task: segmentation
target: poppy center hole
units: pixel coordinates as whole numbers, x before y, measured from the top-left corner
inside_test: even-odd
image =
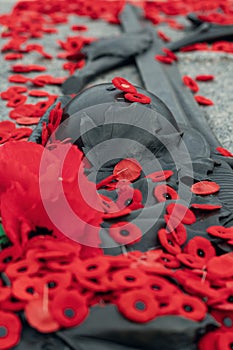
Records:
[[[22,267],[17,270],[19,272],[23,272],[27,271],[27,267]]]
[[[152,285],[151,288],[154,290],[160,290],[161,289],[160,286],[156,285]]]
[[[130,206],[128,205],[132,204],[133,200],[129,198],[129,199],[126,200],[124,204],[126,206]]]
[[[230,303],[233,303],[233,295],[230,295],[228,299],[229,304]]]
[[[0,325],[0,338],[3,338],[7,336],[8,332],[6,327]]]
[[[184,305],[184,310],[187,312],[192,312],[193,311],[193,307],[189,305]]]
[[[144,311],[146,308],[146,304],[142,301],[137,301],[135,304],[135,308],[140,311]]]
[[[205,253],[202,249],[198,249],[197,251],[197,255],[200,257],[205,257]]]
[[[170,194],[166,193],[164,193],[163,196],[166,200],[171,200],[172,198]]]
[[[88,271],[91,271],[97,269],[97,265],[89,265],[87,268]]]
[[[56,287],[57,285],[58,284],[54,281],[50,281],[47,283],[47,287],[50,289],[52,289]]]
[[[232,327],[232,321],[230,317],[226,317],[223,319],[223,323],[226,327],[230,327],[228,328]]]
[[[6,257],[3,261],[3,263],[8,263],[12,261],[12,258],[13,257],[10,256]]]
[[[126,281],[130,282],[134,282],[135,281],[135,277],[133,276],[126,276]]]
[[[66,308],[64,311],[64,315],[68,318],[73,318],[75,315],[75,311],[74,310],[70,308]]]
[[[33,287],[28,287],[26,290],[26,292],[33,295],[35,291]]]
[[[129,231],[125,230],[121,230],[120,233],[121,235],[125,237],[129,236]]]

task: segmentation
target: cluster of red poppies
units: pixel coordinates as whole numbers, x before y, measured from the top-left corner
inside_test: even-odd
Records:
[[[2,144],[6,142],[17,140],[18,141],[26,141],[30,135],[31,135],[32,131],[31,129],[26,127],[16,128],[15,123],[14,123],[10,121],[3,121],[1,122],[0,123],[0,144]]]
[[[121,77],[116,77],[112,79],[112,81],[113,85],[118,89],[124,92],[124,97],[127,101],[134,102],[138,102],[144,104],[148,104],[151,102],[151,98],[150,97],[145,95],[138,92],[135,86],[125,79]]]

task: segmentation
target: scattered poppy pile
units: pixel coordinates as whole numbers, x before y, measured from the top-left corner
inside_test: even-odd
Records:
[[[49,148],[44,148],[60,123],[63,111],[59,103],[50,113],[48,124],[43,124],[41,145],[26,142],[32,131],[26,127],[17,128],[12,121],[0,122],[0,194],[2,226],[9,240],[0,246],[0,349],[10,349],[19,343],[22,330],[22,318],[26,319],[30,326],[43,333],[55,332],[60,329],[77,326],[85,321],[94,305],[114,304],[124,317],[132,322],[146,323],[160,316],[175,315],[187,318],[197,322],[204,320],[207,314],[211,314],[219,323],[219,327],[200,338],[198,350],[221,350],[230,349],[233,343],[233,255],[219,250],[218,244],[226,244],[230,250],[233,245],[233,228],[214,224],[205,229],[206,236],[188,237],[188,229],[207,213],[211,214],[221,210],[223,206],[215,199],[221,188],[216,182],[207,180],[197,181],[189,188],[193,198],[189,208],[179,202],[179,195],[170,181],[175,175],[172,170],[166,169],[143,176],[141,165],[134,159],[127,158],[117,162],[112,174],[97,184],[91,183],[87,178],[84,171],[85,166],[82,152],[74,146],[70,146],[68,139],[60,143],[53,138]],[[67,23],[70,15],[88,16],[93,19],[101,18],[111,23],[119,24],[118,15],[126,1],[107,1],[77,0],[70,2],[64,0],[19,1],[14,7],[11,14],[0,15],[0,24],[4,26],[1,35],[6,41],[1,49],[6,60],[20,60],[32,52],[37,52],[42,58],[52,60],[52,55],[37,41],[44,36],[56,33],[61,23]],[[133,187],[135,181],[144,177],[153,187],[152,194],[155,202],[165,204],[164,225],[153,235],[156,248],[147,252],[132,251],[115,257],[103,254],[102,249],[93,248],[75,243],[63,235],[51,221],[44,207],[40,192],[39,173],[47,189],[48,201],[56,202],[60,194],[54,190],[54,175],[60,167],[59,156],[69,147],[68,155],[58,181],[61,181],[69,203],[74,211],[84,222],[93,224],[96,228],[95,235],[87,238],[100,243],[99,229],[103,223],[108,223],[107,232],[114,242],[131,248],[143,239],[143,231],[135,224],[127,220],[127,214],[144,208],[141,190]],[[46,64],[40,65],[18,63],[11,66],[13,74],[9,76],[9,83],[32,85],[11,86],[0,94],[11,110],[8,116],[20,125],[36,125],[44,113],[56,100],[57,96],[46,92],[46,84],[62,85],[66,77],[54,77],[48,74],[30,78],[24,73],[46,71]],[[169,16],[183,15],[195,11],[201,14],[200,19],[221,24],[233,24],[233,14],[231,1],[222,0],[208,1],[189,0],[185,2],[177,1],[141,1],[146,17],[155,24],[164,23],[176,29],[183,28],[176,19]],[[85,65],[85,58],[80,49],[97,39],[80,36],[88,28],[83,25],[74,25],[71,29],[79,33],[57,43],[63,51],[58,53],[58,58],[67,60],[62,66],[71,74]],[[139,93],[133,85],[123,78],[115,77],[112,81],[113,85],[123,93],[126,101],[151,104],[150,97]],[[233,52],[232,42],[218,42],[211,45],[200,43],[181,49],[181,51],[206,50]],[[213,75],[198,75],[195,80],[187,76],[183,77],[184,84],[194,93],[198,92],[198,82],[214,80]],[[82,169],[79,173],[83,185],[96,205],[94,209],[85,202],[77,185],[77,169]],[[171,64],[178,59],[170,50],[164,48],[164,54],[156,57],[161,63]],[[40,172],[40,162],[45,151],[52,165]],[[219,146],[216,151],[225,157],[233,157],[232,153]],[[203,97],[195,95],[197,103],[208,105],[211,101]],[[29,105],[26,96],[47,99]],[[106,193],[115,190],[119,194],[114,202]],[[171,41],[165,33],[158,31],[158,36],[165,42]],[[79,229],[80,238],[85,231],[85,225]],[[36,44],[27,43],[29,39],[36,39]],[[105,189],[105,194],[95,192]]]

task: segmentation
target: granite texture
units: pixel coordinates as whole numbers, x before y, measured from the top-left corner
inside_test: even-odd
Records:
[[[213,131],[219,140],[221,145],[233,151],[233,132],[232,134],[233,120],[233,54],[229,54],[214,52],[196,51],[198,52],[178,53],[179,59],[178,66],[182,75],[189,75],[194,78],[197,74],[213,74],[216,80],[209,82],[199,82],[200,91],[197,93],[214,100],[214,106],[200,107],[203,111]],[[46,35],[41,39],[33,39],[28,42],[43,44],[46,51],[55,57],[53,60],[43,59],[38,53],[30,53],[24,56],[23,60],[11,61],[5,61],[2,53],[0,57],[0,92],[4,91],[11,85],[8,81],[8,77],[11,65],[17,63],[29,64],[31,63],[44,65],[48,68],[46,74],[51,74],[55,76],[66,76],[67,72],[62,67],[64,60],[55,58],[59,51],[58,39],[63,40],[69,35],[78,35],[78,32],[74,32],[69,29],[72,24],[84,24],[88,26],[88,31],[79,33],[80,35],[99,38],[105,36],[110,36],[119,34],[121,30],[119,26],[109,24],[100,20],[93,21],[86,17],[70,16],[70,20],[68,24],[58,26],[59,34]],[[142,85],[141,81],[135,66],[131,65],[118,69],[114,70],[94,80],[93,84],[111,81],[112,77],[119,75],[124,77],[133,83],[138,85]],[[169,28],[163,24],[155,29],[161,29],[174,40],[186,35],[183,31],[179,31]],[[6,101],[0,100],[0,120],[10,119],[8,116],[10,109],[6,107]],[[0,14],[9,12],[15,1],[0,1]],[[47,85],[44,89],[51,93],[61,95],[61,90],[58,86]],[[36,103],[39,99],[29,97],[26,103]],[[30,77],[45,73],[36,72],[26,74]],[[1,47],[7,39],[1,39]],[[186,23],[182,17],[178,21]]]

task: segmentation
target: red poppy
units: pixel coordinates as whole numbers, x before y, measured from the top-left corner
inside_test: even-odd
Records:
[[[5,91],[1,93],[1,98],[5,100],[10,100],[14,98],[14,97],[16,97],[14,96],[27,91],[27,88],[25,87],[15,86],[13,86],[9,88]]]
[[[136,159],[132,158],[125,158],[116,164],[113,171],[113,175],[117,177],[118,180],[127,180],[132,182],[133,181],[137,179],[141,174],[142,168],[140,164]]]
[[[157,61],[167,64],[172,64],[174,61],[175,60],[170,57],[160,55],[156,55],[155,58]]]
[[[214,75],[198,75],[194,78],[198,81],[209,81],[214,80]]]
[[[46,91],[38,90],[32,90],[28,91],[29,96],[38,97],[46,97],[50,94]]]
[[[118,89],[125,92],[130,93],[136,93],[137,91],[137,89],[129,82],[125,79],[121,77],[116,77],[112,79],[112,84]]]
[[[21,59],[23,58],[23,54],[21,53],[9,53],[5,55],[4,58],[6,60],[14,60]]]
[[[164,170],[160,171],[157,171],[153,173],[148,174],[146,177],[146,178],[150,178],[153,182],[161,182],[167,180],[169,178],[173,175],[173,171],[169,170]]]
[[[150,295],[146,290],[137,290],[131,291],[121,294],[117,302],[118,309],[126,318],[134,322],[143,323],[149,322],[157,316],[158,312],[158,302],[154,299],[153,295]]]
[[[174,200],[179,199],[179,197],[176,191],[171,187],[167,185],[163,185],[157,185],[154,189],[154,195],[159,202],[163,202],[167,200]]]
[[[161,39],[165,42],[170,42],[171,41],[170,37],[167,36],[163,31],[159,30],[157,30],[157,33],[160,39]]]
[[[29,264],[27,260],[25,260],[21,259],[20,261],[10,264],[7,266],[6,271],[7,276],[11,279],[15,279],[21,276],[29,276],[34,274],[38,272],[39,268],[39,266],[36,262],[32,263]]]
[[[23,72],[21,73],[25,72],[38,71],[43,71],[47,70],[47,68],[43,66],[37,65],[31,64],[33,65],[28,65],[16,64],[18,65],[13,65],[12,67],[12,71],[15,72]]]
[[[199,195],[208,195],[213,194],[219,191],[220,190],[220,186],[215,182],[209,181],[201,181],[196,183],[191,186],[191,190],[194,194]]]
[[[7,248],[6,248],[1,251],[0,252],[0,271],[4,271],[8,265],[20,258],[22,254],[22,248],[19,246],[12,246]]]
[[[183,76],[182,79],[183,83],[193,92],[195,93],[199,91],[199,89],[198,85],[191,77],[186,75],[187,76]]]
[[[72,279],[71,273],[67,271],[65,274],[65,272],[59,273],[50,273],[46,274],[42,279],[41,277],[41,283],[42,285],[46,285],[48,289],[48,293],[49,297],[53,298],[58,292],[58,294],[62,291],[60,290],[64,290],[67,288],[71,285],[71,277]]]
[[[106,274],[110,266],[107,260],[108,259],[106,259],[102,257],[98,257],[93,259],[94,258],[87,259],[83,261],[80,261],[80,262],[76,264],[79,265],[78,272],[79,270],[80,275],[83,275],[89,278],[100,277],[105,274]]]
[[[218,330],[216,331],[212,331],[207,333],[203,336],[201,338],[198,343],[198,349],[201,350],[211,349],[212,350],[222,350],[222,348],[217,349],[216,345],[217,340],[222,333]]]
[[[222,207],[222,205],[220,204],[215,204],[217,205],[211,204],[205,204],[193,203],[192,202],[191,207],[195,209],[206,210],[214,210],[221,209]]]
[[[212,309],[211,314],[221,325],[221,330],[224,331],[232,331],[233,327],[233,311],[223,310],[213,310]]]
[[[213,105],[214,103],[212,100],[200,95],[195,95],[194,97],[197,103],[201,105]]]
[[[183,294],[177,294],[177,296],[173,299],[175,300],[177,305],[179,305],[178,310],[178,314],[185,317],[190,318],[193,320],[197,321],[201,321],[205,318],[207,311],[207,309],[205,303],[199,300],[198,298],[191,296]]]
[[[196,222],[196,218],[193,212],[189,209],[183,205],[179,203],[171,203],[166,207],[166,211],[167,211],[169,215],[175,216],[177,218],[184,224],[190,225]]]
[[[177,259],[184,265],[194,269],[202,269],[205,264],[205,261],[202,261],[204,260],[196,256],[190,254],[182,253],[181,254],[177,254]]]
[[[135,268],[127,268],[116,272],[111,275],[111,278],[118,288],[134,288],[143,287],[146,283],[147,285],[147,277],[144,273],[139,270]]]
[[[217,336],[216,343],[216,349],[219,350],[227,350],[232,349],[233,345],[233,333],[231,332],[223,332],[221,335],[220,333],[218,338]]]
[[[88,27],[84,25],[72,25],[71,28],[71,30],[76,31],[87,31],[88,29]]]
[[[77,326],[83,322],[88,315],[89,311],[86,304],[86,300],[78,293],[74,291],[64,291],[63,293],[57,294],[51,302],[50,306],[51,312],[54,318],[59,324],[60,326],[65,327],[72,327]]]
[[[210,235],[224,239],[233,239],[233,227],[229,227],[217,226],[211,226],[206,229],[206,230]]]
[[[125,99],[131,102],[136,102],[144,104],[149,104],[151,103],[151,99],[150,97],[140,93],[136,92],[134,93],[126,93],[124,96]]]
[[[147,280],[146,285],[145,283],[146,288],[149,288],[150,292],[154,294],[155,298],[159,300],[159,301],[168,299],[173,295],[177,293],[178,289],[177,287],[169,282],[165,279],[161,277],[155,276],[150,276]]]
[[[41,283],[41,282],[40,278],[34,278],[25,276],[17,279],[13,282],[12,288],[12,292],[14,296],[20,300],[27,301],[37,298],[43,294],[43,287],[44,287]]]
[[[175,255],[180,253],[181,251],[181,250],[180,246],[176,243],[174,238],[173,238],[172,234],[169,233],[165,230],[167,229],[160,229],[158,232],[158,238],[161,244],[170,254],[174,254]]]
[[[16,122],[18,123],[16,124],[23,125],[32,125],[39,124],[37,123],[41,120],[40,119],[39,117],[21,117],[17,118]]]
[[[216,150],[222,155],[228,157],[233,157],[233,155],[230,151],[225,148],[221,147],[217,147]]]
[[[11,294],[11,288],[9,287],[1,287],[0,285],[0,303],[1,303],[6,300],[9,299],[9,298]]]
[[[13,75],[9,76],[8,80],[9,82],[20,83],[26,83],[28,80],[28,78],[22,75],[16,74],[18,75]]]
[[[174,255],[166,253],[163,252],[158,261],[159,262],[161,262],[165,267],[173,269],[178,268],[180,267],[180,263],[178,259]]]
[[[0,348],[4,350],[8,349],[12,349],[14,347],[19,343],[20,339],[21,332],[22,326],[20,321],[18,317],[14,314],[2,311],[0,311]]]
[[[180,246],[184,244],[187,239],[187,235],[185,226],[181,223],[180,224],[180,219],[173,216],[165,215],[164,217],[167,224],[167,231],[172,234],[171,235],[174,239],[175,242]]]
[[[43,298],[35,299],[28,302],[25,308],[25,315],[29,325],[37,330],[42,333],[46,333],[55,332],[60,328],[60,324],[56,321],[51,312],[48,303],[45,296]]]
[[[206,262],[216,255],[216,254],[215,250],[210,241],[203,237],[199,236],[192,238],[185,247],[184,250],[184,252],[192,255],[195,257],[202,259]]]
[[[233,255],[232,253],[228,253],[220,256],[214,257],[208,261],[207,266],[207,271],[210,279],[215,279],[232,278],[233,274]]]
[[[22,95],[18,94],[13,97],[13,98],[8,101],[7,106],[7,107],[11,107],[14,108],[25,103],[27,99],[27,96]]]
[[[162,50],[165,54],[166,52],[167,57],[168,57],[174,60],[174,61],[178,61],[178,57],[174,54],[175,53],[171,51],[171,50],[167,48],[163,48]]]
[[[130,222],[124,221],[125,222],[122,221],[115,224],[112,224],[109,229],[109,234],[118,244],[127,245],[133,244],[141,240],[142,234],[142,233],[139,227],[134,224]]]

